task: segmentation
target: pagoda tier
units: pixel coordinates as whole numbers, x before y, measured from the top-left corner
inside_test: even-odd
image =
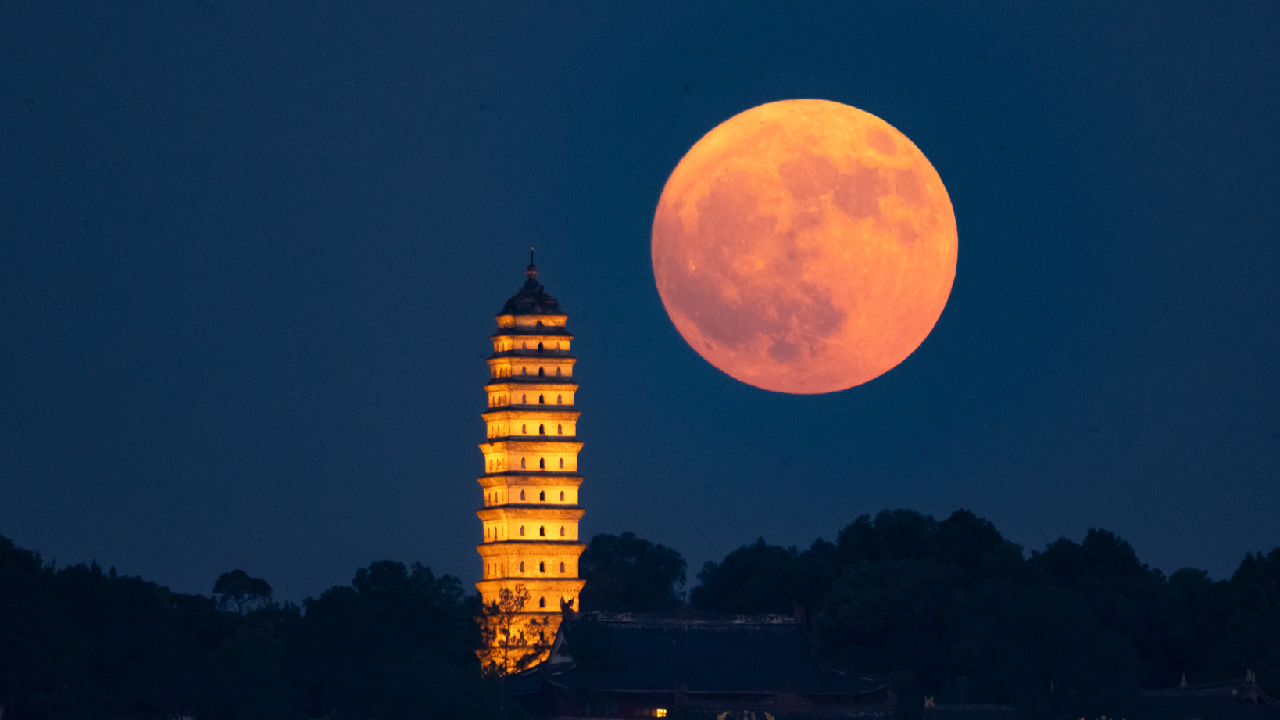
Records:
[[[578,505],[581,477],[576,459],[583,445],[577,438],[578,412],[574,405],[578,386],[572,375],[576,359],[570,352],[573,336],[565,327],[567,316],[537,281],[537,268],[530,264],[524,285],[496,317],[499,330],[490,338],[494,353],[487,359],[491,378],[485,386],[489,408],[483,413],[488,441],[478,444],[484,458],[484,474],[477,479],[483,491],[483,507],[476,513],[482,523],[483,543],[477,547],[483,563],[483,580],[476,584],[487,607],[499,601],[504,590],[528,592],[528,602],[518,612],[528,620],[525,629],[539,628],[528,640],[527,654],[543,657],[547,649],[540,641],[554,637],[564,604],[576,605],[584,581],[578,578],[578,560],[585,547],[579,540],[579,522],[585,511]],[[480,653],[487,664],[506,672],[515,668],[510,649],[495,645]],[[517,629],[519,638],[525,639],[525,631]]]

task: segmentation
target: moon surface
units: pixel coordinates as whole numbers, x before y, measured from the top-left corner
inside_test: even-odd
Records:
[[[955,279],[958,234],[952,205],[939,175],[922,153],[906,136],[878,117],[844,104],[821,100],[789,100],[762,105],[732,117],[706,134],[682,159],[663,188],[652,227],[652,259],[657,286],[667,312],[684,339],[708,362],[736,379],[767,390],[801,394],[831,393],[870,381],[898,365],[920,345],[940,317]]]

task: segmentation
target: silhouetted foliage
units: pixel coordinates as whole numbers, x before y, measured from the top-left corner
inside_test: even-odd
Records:
[[[810,610],[827,590],[831,581],[831,563],[829,558],[835,547],[823,540],[816,541],[810,549],[800,553],[795,547],[787,548],[768,545],[761,537],[755,544],[741,547],[728,555],[721,563],[707,562],[697,576],[701,584],[691,592],[691,604],[695,609],[725,613],[742,614],[758,613],[791,614],[796,604]]]
[[[212,592],[216,598],[220,609],[226,610],[231,609],[242,616],[253,609],[268,606],[272,601],[272,588],[266,581],[251,577],[244,571],[238,569],[221,575],[215,583]]]
[[[1238,678],[1251,668],[1265,692],[1280,694],[1280,550],[1247,554],[1231,579],[1215,581],[1201,570],[1181,569],[1167,576],[1142,564],[1130,544],[1108,531],[1092,528],[1079,543],[1063,538],[1027,555],[986,521],[962,509],[941,521],[906,509],[856,518],[832,543],[820,540],[804,551],[754,542],[703,568],[691,600],[698,609],[731,613],[790,613],[796,604],[806,609],[816,649],[831,661],[864,672],[891,674],[904,711],[919,712],[922,695],[946,702],[1012,702],[1041,717],[1142,717],[1137,690],[1175,685]],[[57,568],[0,536],[0,703],[6,720],[57,718],[310,718],[520,717],[522,713],[480,674],[480,602],[456,578],[435,575],[426,567],[381,560],[357,571],[350,585],[335,587],[299,606],[272,601],[269,584],[237,571],[222,575],[215,586],[219,599],[183,594],[92,564]],[[670,610],[679,599],[685,563],[675,551],[626,534],[597,536],[583,557],[590,596],[584,590],[583,605],[623,611]],[[606,670],[619,656],[585,624],[567,640],[575,659]]]
[[[0,704],[5,720],[44,718],[165,718],[190,716],[203,720],[227,718],[521,717],[521,712],[502,697],[495,685],[481,679],[476,655],[478,601],[465,595],[457,578],[434,576],[428,568],[384,561],[359,570],[350,586],[335,587],[301,607],[273,603],[266,582],[224,573],[216,587],[223,598],[240,593],[240,602],[219,603],[208,597],[174,593],[148,582],[103,571],[96,563],[56,568],[0,536]]]
[[[497,677],[520,672],[534,665],[551,646],[554,638],[549,631],[550,619],[544,616],[531,617],[525,614],[531,598],[527,588],[522,584],[512,589],[502,588],[496,601],[482,607],[482,623],[481,654],[482,670],[486,675]]]
[[[1267,555],[1249,554],[1231,580],[1214,582],[1202,571],[1183,569],[1168,577],[1142,564],[1129,544],[1106,530],[1091,529],[1080,544],[1063,538],[1027,556],[986,521],[962,509],[941,522],[908,509],[860,517],[839,532],[834,545],[818,539],[808,551],[767,545],[762,539],[704,567],[690,597],[695,608],[728,613],[789,612],[793,602],[805,608],[818,649],[831,661],[862,671],[892,675],[904,709],[918,708],[924,694],[945,702],[1010,702],[1041,715],[1134,717],[1138,689],[1175,686],[1184,672],[1191,683],[1240,677],[1253,668],[1264,691],[1280,691],[1280,548]]]
[[[637,537],[633,533],[625,532],[617,536],[605,534],[595,535],[579,559],[579,574],[587,582],[580,596],[581,609],[626,612],[662,612],[677,608],[682,602],[681,591],[685,584],[687,564],[677,551]]]

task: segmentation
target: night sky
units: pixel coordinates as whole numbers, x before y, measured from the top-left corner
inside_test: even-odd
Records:
[[[183,591],[208,593],[218,574],[239,567],[272,583],[283,600],[315,595],[378,558],[420,562],[473,583],[479,575],[481,441],[492,317],[523,282],[529,246],[537,246],[540,279],[568,313],[578,367],[584,536],[628,531],[678,549],[695,569],[748,541],[805,546],[864,514],[904,506],[939,516],[971,508],[1029,551],[1100,526],[1129,539],[1143,560],[1167,572],[1189,565],[1226,578],[1246,552],[1280,546],[1280,16],[1280,5],[1259,3],[976,3],[452,3],[50,3],[0,3],[0,533],[60,564],[93,560]],[[914,141],[941,175],[956,211],[960,255],[953,292],[934,331],[902,365],[866,385],[822,397],[768,393],[733,380],[703,361],[679,336],[660,303],[649,255],[652,216],[666,176],[701,135],[743,109],[785,98],[821,98],[853,105],[887,120]]]

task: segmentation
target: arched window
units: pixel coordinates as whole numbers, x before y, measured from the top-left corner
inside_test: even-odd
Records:
[[[525,565],[523,561],[520,564],[520,571],[523,572],[525,571]]]
[[[539,352],[543,352],[544,350],[544,346],[542,342],[539,342],[537,347],[537,351]]]
[[[557,434],[561,435],[563,434],[562,425],[558,424],[557,427]]]
[[[541,367],[539,367],[538,372],[538,376],[541,377],[545,376],[545,369]]]
[[[560,469],[564,469],[565,465],[564,460],[562,457],[559,462],[560,464]]]
[[[539,468],[541,469],[545,469],[545,458],[540,458],[539,461]]]
[[[541,395],[539,397],[539,404],[545,404],[545,396]]]
[[[520,537],[525,535],[525,530],[524,526],[520,526],[519,533]],[[521,569],[523,572],[524,566],[523,568],[523,563],[521,563]]]
[[[557,395],[557,399],[556,404],[563,404],[562,401],[562,397],[561,395]]]
[[[562,525],[560,528],[560,536],[563,537],[565,536],[565,529]]]
[[[527,426],[523,424],[522,425],[522,429],[521,434],[527,434]]]
[[[525,469],[526,465],[525,464],[525,458],[522,457],[521,460],[521,469]]]
[[[541,491],[539,497],[540,502],[544,502],[545,500],[545,491]]]
[[[525,491],[521,489],[520,495],[520,499],[521,501],[525,500]]]
[[[541,424],[539,426],[539,435],[545,435],[545,425]]]
[[[540,562],[539,565],[539,572],[545,572],[545,562]]]
[[[561,368],[557,367],[556,370],[556,376],[561,376]]]
[[[540,526],[539,535],[540,536],[545,537],[545,526]]]
[[[563,502],[565,499],[565,493],[562,491],[561,490],[559,499]]]
[[[527,404],[527,394],[522,394],[522,398],[521,403],[523,404]]]
[[[561,573],[565,573],[565,564],[561,561],[559,568]]]
[[[546,601],[545,597],[540,597],[539,602],[539,607],[541,608],[545,608],[546,606]]]

